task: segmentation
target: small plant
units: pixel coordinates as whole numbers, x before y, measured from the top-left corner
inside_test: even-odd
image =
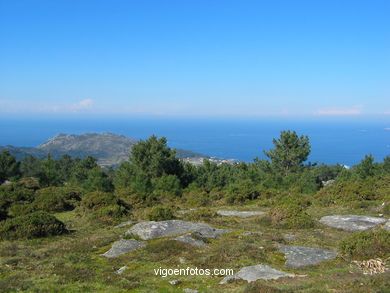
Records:
[[[185,214],[184,217],[184,219],[191,221],[203,221],[212,219],[218,216],[216,212],[210,209],[206,208],[200,208],[198,209]]]
[[[96,192],[89,193],[84,196],[83,197],[80,204],[80,208],[84,215],[90,216],[101,221],[105,223],[110,223],[123,217],[130,213],[130,207],[113,194],[105,192],[96,191]]]
[[[296,204],[282,204],[273,208],[270,213],[272,224],[274,226],[282,228],[291,228],[291,229],[295,228],[299,229],[300,228],[310,228],[314,227],[315,223],[311,216],[306,213],[302,207]]]
[[[23,216],[17,217],[4,221],[0,227],[0,239],[2,240],[9,239],[7,240],[18,239],[26,239],[56,235],[59,235],[67,232],[67,230],[64,223],[63,223],[53,216],[45,212],[39,211]]]
[[[375,230],[358,232],[350,235],[340,243],[339,249],[342,254],[348,257],[355,259],[360,259],[360,260],[378,257],[382,257],[385,258],[390,256],[390,232],[380,229],[382,230]]]
[[[159,221],[175,219],[173,207],[169,207],[157,206],[152,208],[151,209],[146,211],[146,218],[151,221]]]
[[[37,209],[49,212],[61,212],[74,209],[79,201],[81,200],[81,189],[74,187],[48,187],[36,191],[36,199],[33,201]]]

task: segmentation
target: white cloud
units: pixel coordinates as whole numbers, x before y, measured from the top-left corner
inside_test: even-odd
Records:
[[[71,110],[75,112],[79,110],[84,110],[90,108],[93,104],[93,100],[91,99],[85,99],[75,104],[73,104],[69,107],[70,109]]]
[[[314,113],[317,115],[323,115],[334,116],[341,115],[339,116],[348,115],[358,115],[362,114],[362,110],[363,106],[361,105],[357,105],[350,108],[335,108],[321,109]]]

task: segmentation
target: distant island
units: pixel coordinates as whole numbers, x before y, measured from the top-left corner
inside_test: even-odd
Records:
[[[45,158],[49,152],[53,158],[57,159],[66,154],[73,157],[84,158],[88,156],[92,156],[96,158],[99,165],[103,167],[110,167],[119,165],[123,161],[127,161],[131,153],[132,146],[138,142],[138,140],[121,135],[106,132],[100,134],[96,133],[74,134],[59,134],[54,137],[49,139],[36,147],[19,147],[7,145],[8,146],[0,146],[0,152],[8,150],[18,161],[28,156],[40,158]],[[175,149],[177,158],[184,160],[193,164],[201,164],[205,158],[217,163],[228,162],[232,162],[235,160],[225,160],[216,158],[212,158],[207,155],[187,150],[179,149]]]

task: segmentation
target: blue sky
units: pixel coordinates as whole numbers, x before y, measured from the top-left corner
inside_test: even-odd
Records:
[[[164,116],[221,117],[343,117],[354,119],[364,117],[379,117],[390,120],[390,1],[384,0],[351,1],[345,0],[308,1],[292,0],[245,1],[181,0],[132,1],[64,0],[48,1],[0,0],[0,115],[7,116],[27,115],[141,115]]]

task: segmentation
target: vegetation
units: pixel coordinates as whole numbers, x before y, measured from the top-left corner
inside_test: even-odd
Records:
[[[2,268],[0,272],[0,291],[65,292],[98,292],[102,291],[123,292],[155,292],[158,287],[163,292],[176,292],[166,279],[159,279],[151,273],[156,266],[175,267],[185,258],[185,266],[208,268],[232,268],[236,271],[243,266],[263,263],[284,271],[285,256],[277,250],[278,244],[286,244],[285,233],[294,234],[291,244],[325,248],[335,251],[335,243],[339,244],[340,258],[317,266],[291,272],[306,274],[306,278],[286,279],[281,282],[257,282],[246,285],[238,282],[225,287],[217,286],[221,278],[216,276],[208,278],[183,277],[183,286],[179,285],[178,290],[195,285],[203,292],[326,292],[383,292],[390,284],[385,276],[368,276],[363,278],[358,272],[351,273],[350,261],[378,257],[389,258],[389,232],[380,229],[355,233],[319,226],[318,219],[325,215],[335,214],[390,215],[390,156],[378,163],[369,154],[358,164],[347,170],[344,166],[306,163],[310,150],[309,138],[292,131],[282,131],[280,137],[274,140],[274,148],[265,152],[267,160],[257,158],[251,163],[229,163],[217,164],[207,160],[201,165],[197,166],[186,163],[177,158],[174,150],[168,148],[166,139],[153,137],[133,145],[131,157],[114,169],[102,168],[93,156],[85,156],[81,159],[68,156],[48,155],[44,158],[26,157],[20,161],[5,151],[0,156],[0,181],[6,183],[0,187],[0,253]],[[215,227],[235,230],[218,240],[207,240],[208,250],[195,249],[185,243],[164,239],[149,241],[147,246],[116,259],[102,260],[102,255],[124,230],[110,228],[122,220],[162,220],[179,219],[209,223]],[[217,209],[263,210],[266,215],[241,219],[218,216]],[[131,269],[120,276],[112,273],[125,264]],[[242,236],[247,232],[263,232],[261,236]],[[375,288],[370,291],[361,288]],[[188,210],[181,215],[180,210]],[[31,269],[39,266],[40,270]]]
[[[390,232],[383,230],[374,230],[370,231],[364,231],[352,234],[343,240],[340,244],[340,252],[344,255],[351,258],[355,259],[366,260],[371,258],[380,257],[385,259],[390,256]]]
[[[53,216],[45,212],[37,211],[24,216],[20,216],[10,219],[6,220],[0,227],[0,239],[27,239],[32,238],[50,236],[64,234],[67,230],[64,224]]]

